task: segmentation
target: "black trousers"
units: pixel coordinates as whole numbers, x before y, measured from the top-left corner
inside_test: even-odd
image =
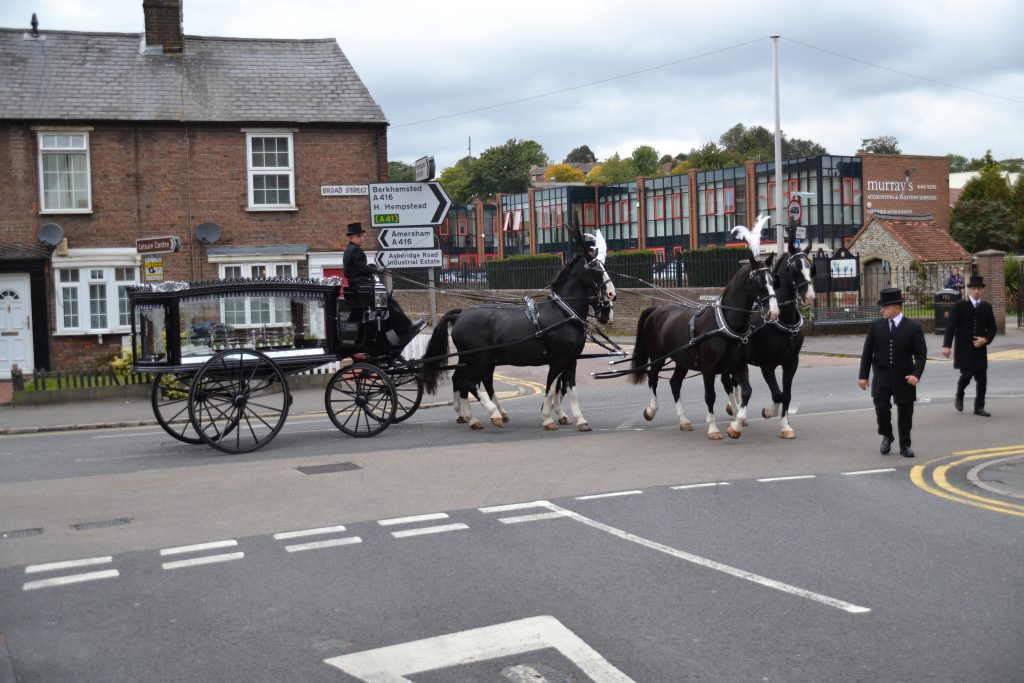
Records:
[[[903,450],[911,447],[911,433],[913,418],[914,402],[906,402],[896,403],[897,413],[897,427],[899,448]],[[874,397],[874,403],[879,435],[893,439],[893,434],[891,416],[891,393]]]
[[[974,406],[975,409],[983,409],[985,405],[985,398],[987,387],[987,369],[975,370],[971,370],[961,369],[956,391],[956,397],[962,400],[966,389],[972,378],[974,379],[976,386]]]
[[[390,327],[399,335],[403,335],[408,332],[412,324],[410,319],[396,300],[389,294],[388,300],[389,308],[389,314],[388,319]]]

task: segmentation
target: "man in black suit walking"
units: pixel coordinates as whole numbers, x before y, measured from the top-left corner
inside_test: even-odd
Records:
[[[903,297],[899,288],[887,288],[880,291],[881,318],[872,322],[867,335],[861,359],[858,383],[861,389],[867,390],[870,371],[874,369],[871,391],[877,419],[878,432],[882,437],[879,453],[885,455],[890,452],[893,439],[890,401],[896,404],[900,454],[906,457],[915,457],[911,445],[911,430],[916,389],[925,366],[927,349],[921,325],[902,314]]]
[[[993,309],[990,303],[982,300],[982,295],[985,284],[982,276],[972,276],[967,285],[969,296],[955,304],[950,315],[944,337],[942,353],[947,359],[950,355],[952,345],[955,350],[953,367],[961,371],[957,384],[954,405],[956,411],[963,411],[964,391],[973,377],[976,384],[976,391],[973,414],[985,417],[992,416],[985,408],[985,397],[987,385],[987,345],[991,344],[997,332]]]

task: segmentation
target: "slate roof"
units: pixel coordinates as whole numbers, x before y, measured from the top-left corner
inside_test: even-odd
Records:
[[[0,29],[0,119],[43,120],[109,120],[210,122],[387,123],[387,119],[334,39],[297,40],[251,39],[185,36],[184,55],[144,54],[141,34],[45,31],[35,40],[26,30]]]
[[[11,261],[49,259],[53,248],[39,243],[25,243],[9,242],[7,243],[0,243],[0,261]]]
[[[971,255],[930,217],[897,217],[875,214],[858,232],[851,244],[851,249],[858,238],[868,230],[872,223],[877,223],[899,243],[916,260],[920,262],[967,261]]]

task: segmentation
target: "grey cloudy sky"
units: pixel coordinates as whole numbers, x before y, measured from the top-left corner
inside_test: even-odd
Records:
[[[434,155],[439,171],[466,155],[470,145],[474,156],[511,138],[536,140],[555,162],[585,143],[602,159],[617,152],[626,157],[641,143],[673,155],[713,141],[734,124],[774,126],[771,35],[779,35],[782,130],[790,137],[815,140],[833,154],[854,154],[863,138],[894,135],[905,154],[981,156],[989,148],[996,158],[1024,157],[1024,4],[1016,0],[927,0],[838,2],[748,1],[690,3],[679,0],[575,0],[498,3],[457,0],[184,0],[185,34],[261,38],[335,38],[390,120],[389,158],[410,163],[422,155]],[[42,30],[141,32],[143,24],[141,0],[1,0],[0,27],[28,27],[33,11],[38,14]]]

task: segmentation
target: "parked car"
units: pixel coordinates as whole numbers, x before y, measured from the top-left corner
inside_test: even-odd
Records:
[[[653,268],[653,273],[655,281],[662,286],[676,286],[680,287],[685,286],[687,281],[684,262],[680,260],[660,262],[655,262]]]

